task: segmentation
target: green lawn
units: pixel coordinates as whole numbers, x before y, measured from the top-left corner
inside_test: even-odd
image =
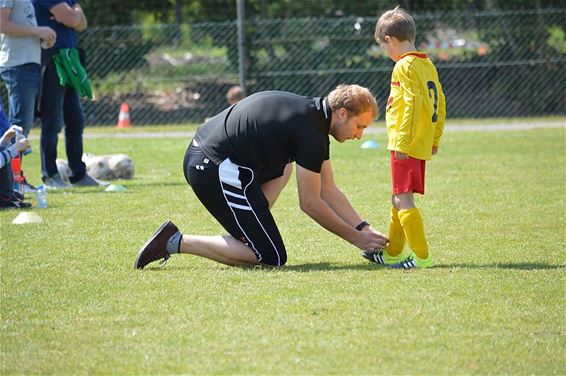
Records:
[[[96,188],[49,192],[47,209],[33,209],[45,220],[45,225],[11,225],[17,211],[0,212],[1,343],[0,374],[553,374],[566,373],[566,257],[565,252],[566,128],[519,131],[446,132],[439,154],[427,167],[427,196],[417,198],[437,267],[419,271],[397,271],[373,266],[360,257],[358,250],[326,231],[300,212],[293,180],[273,210],[288,248],[288,266],[277,270],[231,268],[186,255],[172,257],[165,268],[135,271],[131,268],[138,249],[164,219],[171,218],[185,233],[218,234],[222,229],[200,205],[182,176],[182,159],[188,140],[171,138],[145,139],[101,138],[85,140],[85,151],[94,154],[127,153],[136,163],[135,179],[118,182],[128,189],[126,193],[108,193]],[[390,200],[389,170],[384,133],[343,144],[332,143],[332,157],[336,180],[361,214],[377,228],[386,233]],[[39,183],[39,154],[36,140],[33,153],[23,163],[32,183]],[[382,146],[376,150],[362,150],[360,143],[372,138]]]

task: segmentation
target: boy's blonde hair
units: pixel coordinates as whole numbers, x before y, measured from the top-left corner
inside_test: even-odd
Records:
[[[367,111],[371,111],[375,119],[379,114],[379,110],[376,99],[370,91],[366,88],[355,84],[351,85],[341,84],[328,94],[328,102],[330,107],[333,112],[337,111],[341,108],[344,108],[354,116],[359,115]]]
[[[385,36],[394,37],[400,41],[408,41],[414,44],[416,36],[416,28],[414,20],[408,13],[398,6],[395,9],[384,12],[379,18],[376,25],[375,34],[375,38],[378,43],[385,43]]]

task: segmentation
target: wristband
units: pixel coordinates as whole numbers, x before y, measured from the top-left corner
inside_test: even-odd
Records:
[[[357,231],[362,231],[365,227],[371,225],[366,221],[364,221],[362,222],[355,227]]]

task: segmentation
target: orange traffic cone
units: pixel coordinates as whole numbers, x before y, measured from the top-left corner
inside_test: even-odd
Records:
[[[128,128],[132,127],[132,125],[130,119],[129,111],[129,107],[127,103],[122,103],[120,107],[120,110],[118,122],[116,127],[119,128]]]

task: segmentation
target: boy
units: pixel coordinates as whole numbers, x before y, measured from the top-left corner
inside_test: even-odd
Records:
[[[386,121],[388,137],[387,149],[391,151],[392,200],[389,236],[389,243],[385,249],[374,252],[363,252],[362,256],[374,262],[402,269],[424,268],[433,266],[432,257],[429,252],[424,230],[423,222],[419,209],[415,207],[413,193],[424,194],[426,160],[430,160],[432,155],[437,153],[446,115],[445,100],[436,69],[426,53],[415,50],[415,40],[416,28],[413,18],[403,10],[398,7],[382,14],[376,24],[375,39],[386,51],[389,57],[396,63],[392,73],[391,88],[386,110]],[[403,250],[406,240],[412,251],[408,256],[403,256]]]

